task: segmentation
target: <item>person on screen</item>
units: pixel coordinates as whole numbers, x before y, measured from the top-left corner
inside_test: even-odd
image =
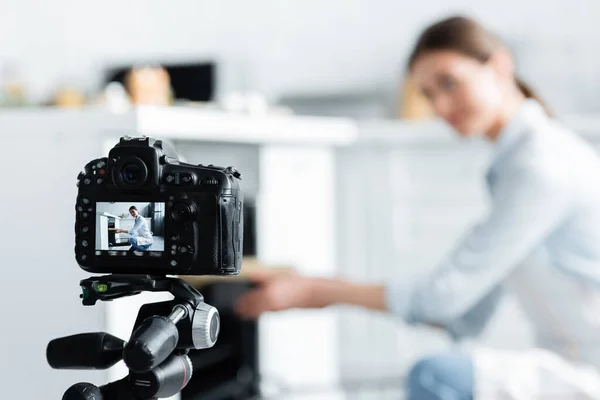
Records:
[[[149,249],[153,243],[153,238],[146,221],[139,213],[135,206],[131,206],[128,211],[135,220],[134,224],[131,230],[119,229],[116,230],[117,233],[126,233],[130,235],[129,241],[131,245],[130,251],[145,251]]]
[[[556,121],[533,92],[516,77],[514,59],[501,41],[475,21],[464,17],[453,17],[431,25],[420,36],[408,62],[409,74],[439,117],[444,120],[462,137],[483,136],[494,145],[494,153],[485,179],[491,195],[491,208],[487,216],[460,239],[453,251],[439,263],[432,273],[417,277],[408,275],[401,279],[383,284],[363,284],[345,280],[307,277],[296,274],[250,276],[258,285],[240,298],[237,304],[238,315],[253,319],[265,312],[297,308],[320,308],[335,304],[348,304],[389,312],[408,324],[423,324],[441,327],[456,339],[479,334],[495,310],[504,290],[512,289],[535,330],[536,343],[532,348],[519,351],[477,347],[469,352],[452,351],[426,357],[411,367],[407,381],[408,400],[523,399],[600,399],[600,159],[594,149],[572,131]],[[540,249],[549,262],[543,265],[526,261]]]

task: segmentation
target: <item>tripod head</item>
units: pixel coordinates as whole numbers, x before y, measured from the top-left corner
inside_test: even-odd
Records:
[[[127,377],[99,388],[86,382],[74,385],[63,395],[63,400],[92,399],[118,399],[147,399],[169,397],[179,392],[187,385],[192,375],[192,364],[186,353],[191,349],[204,349],[212,347],[216,342],[220,328],[219,312],[215,308],[205,303],[202,294],[187,283],[179,279],[160,276],[134,275],[107,275],[81,280],[83,306],[93,306],[98,301],[108,301],[145,292],[171,292],[174,296],[174,300],[148,304],[140,308],[130,340],[126,342],[106,333],[96,333],[80,334],[56,339],[50,342],[47,349],[47,359],[51,367],[58,369],[106,369],[123,359],[130,372]]]

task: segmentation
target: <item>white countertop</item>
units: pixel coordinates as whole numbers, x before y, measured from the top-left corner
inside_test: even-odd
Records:
[[[342,145],[354,142],[358,135],[358,126],[354,120],[342,118],[308,117],[273,114],[250,115],[183,106],[165,107],[140,106],[123,113],[116,113],[104,108],[88,107],[76,109],[42,108],[0,109],[0,133],[28,134],[33,138],[38,135],[45,137],[54,134],[62,137],[69,134],[114,137],[130,134],[150,136],[167,140],[193,140],[214,142],[259,143],[303,145]]]
[[[210,141],[240,142],[259,143],[264,142],[288,144],[294,143],[343,145],[354,142],[358,136],[358,126],[353,120],[342,118],[308,117],[289,115],[266,114],[262,115],[251,115],[208,110],[191,107],[155,107],[143,106],[135,109],[135,114],[138,124],[138,133],[150,136],[168,139],[190,139]]]
[[[115,137],[127,134],[138,134],[169,140],[188,140],[258,144],[341,146],[356,144],[388,144],[408,145],[451,144],[464,141],[456,136],[447,125],[438,120],[421,122],[394,120],[376,120],[358,121],[348,118],[312,117],[272,114],[253,115],[220,111],[187,106],[164,107],[140,106],[123,113],[115,113],[103,108],[89,107],[78,109],[36,108],[12,109],[0,109],[0,133],[25,132],[37,135],[93,134],[98,136]],[[592,140],[600,140],[600,115],[567,115],[559,119],[580,134]]]

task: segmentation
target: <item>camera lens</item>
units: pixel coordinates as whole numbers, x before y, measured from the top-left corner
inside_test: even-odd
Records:
[[[148,177],[148,169],[145,163],[139,157],[128,157],[119,161],[117,165],[117,184],[123,188],[127,189],[138,188],[143,185]]]

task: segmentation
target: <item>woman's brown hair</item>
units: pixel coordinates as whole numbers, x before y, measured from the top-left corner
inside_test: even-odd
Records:
[[[413,67],[417,59],[426,52],[433,51],[451,50],[473,58],[483,63],[487,62],[496,50],[505,47],[501,40],[478,23],[470,18],[460,16],[456,16],[438,22],[430,26],[421,34],[413,51],[410,56],[408,65],[410,70]],[[516,85],[525,97],[537,100],[544,108],[547,114],[552,116],[551,112],[545,104],[530,87],[521,80],[515,77]]]

